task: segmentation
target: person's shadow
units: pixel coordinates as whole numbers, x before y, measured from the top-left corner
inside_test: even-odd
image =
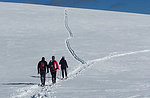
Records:
[[[31,76],[29,77],[36,78],[40,78],[40,76]],[[46,76],[46,78],[52,78],[50,76]]]
[[[11,83],[1,83],[1,85],[10,86],[10,85],[13,86],[20,86],[33,85],[38,85],[38,83],[32,83],[28,82],[30,83],[24,82],[13,82],[15,83],[9,82]],[[40,78],[40,76],[31,76],[29,77],[36,78]],[[48,78],[52,78],[49,76],[45,77]]]
[[[18,82],[14,83],[2,83],[2,85],[6,85],[10,86],[11,84],[11,86],[16,85],[14,86],[19,85],[23,86],[30,85],[37,85],[37,83],[25,83],[21,82],[23,83],[20,82],[16,83]]]

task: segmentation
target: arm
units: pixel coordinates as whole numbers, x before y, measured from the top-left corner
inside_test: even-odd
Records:
[[[40,71],[40,62],[39,62],[37,67],[38,73],[39,75]]]
[[[59,68],[59,66],[56,60],[56,66],[58,70]]]
[[[68,65],[66,59],[65,61],[67,69],[68,67]]]
[[[61,59],[59,63],[61,66]]]
[[[49,64],[48,66],[47,61],[46,63],[47,73],[49,73]]]

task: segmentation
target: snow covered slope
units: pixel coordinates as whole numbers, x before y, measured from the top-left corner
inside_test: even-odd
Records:
[[[41,4],[47,5],[62,6],[67,7],[82,8],[91,9],[104,10],[115,11],[126,12],[139,13],[146,14],[150,14],[150,6],[149,8],[150,4],[150,0],[0,0],[0,1],[5,2],[13,2],[24,3]]]
[[[24,98],[39,98],[44,97],[69,98],[73,97],[78,98],[132,98],[140,97],[141,98],[145,97],[150,98],[150,77],[149,79],[150,71],[150,47],[149,43],[150,29],[150,16],[146,15],[126,13],[106,11],[96,10],[91,10],[46,6],[38,5],[6,3],[0,3],[0,46],[1,44],[0,53],[0,69],[1,73],[0,78],[0,97],[3,98],[15,97]],[[43,87],[44,88],[36,86],[40,81],[38,77],[36,67],[38,62],[42,56],[45,56],[48,62],[53,54],[56,56],[56,60],[59,61],[61,56],[65,56],[68,62],[69,66],[68,72],[70,77],[66,80],[58,80],[56,85]],[[82,64],[73,57],[68,50],[66,43],[68,38],[71,48],[77,56],[86,62],[86,64]],[[64,10],[67,9],[68,26],[72,30],[73,37],[70,36],[66,28],[64,19],[65,17]],[[51,82],[50,74],[47,74],[47,84],[48,86]],[[58,76],[60,79],[60,71],[58,71]]]

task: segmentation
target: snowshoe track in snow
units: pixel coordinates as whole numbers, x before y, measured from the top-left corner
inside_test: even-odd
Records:
[[[65,26],[68,31],[69,35],[69,36],[66,40],[66,45],[69,51],[75,59],[83,64],[86,64],[86,62],[78,56],[77,55],[71,47],[70,43],[69,42],[70,39],[73,38],[73,34],[71,30],[68,25],[68,17],[67,10],[65,10]]]

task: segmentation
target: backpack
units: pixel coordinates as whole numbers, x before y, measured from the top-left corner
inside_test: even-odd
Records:
[[[49,64],[50,68],[51,71],[55,71],[55,65],[54,65],[56,61],[53,60],[49,62],[51,63]]]
[[[41,70],[44,70],[44,64],[45,63],[41,62],[40,67]]]

